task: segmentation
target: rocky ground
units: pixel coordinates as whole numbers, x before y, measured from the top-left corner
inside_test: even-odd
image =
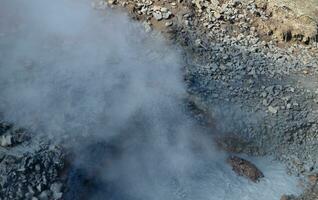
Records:
[[[144,22],[146,30],[154,29],[161,31],[186,50],[187,65],[184,73],[191,101],[203,110],[215,121],[214,125],[225,137],[221,137],[221,144],[232,151],[248,153],[259,155],[270,154],[285,162],[290,173],[309,175],[316,174],[318,170],[317,106],[318,100],[317,82],[316,80],[318,63],[317,34],[317,10],[315,6],[316,2],[307,2],[314,7],[297,8],[301,2],[279,1],[242,1],[238,0],[210,1],[199,0],[189,1],[148,1],[137,0],[133,1],[109,1],[107,6],[116,7],[124,7],[129,10],[133,18]],[[239,137],[240,144],[231,140],[237,141]]]
[[[63,178],[64,160],[64,155],[63,151],[59,146],[51,145],[45,140],[39,140],[35,138],[31,138],[32,135],[25,130],[16,128],[11,124],[0,122],[0,133],[1,137],[0,142],[0,200],[15,199],[30,199],[35,200],[39,199],[43,200],[54,199],[61,199],[64,179]]]
[[[199,111],[196,116],[205,120],[219,132],[215,137],[220,147],[234,153],[246,153],[256,155],[270,154],[283,161],[290,172],[308,176],[309,185],[304,194],[297,199],[306,200],[318,199],[317,175],[318,171],[318,104],[317,75],[318,69],[317,20],[314,9],[307,13],[300,9],[296,10],[289,4],[279,4],[275,1],[205,0],[110,0],[95,3],[94,8],[101,9],[111,7],[127,10],[133,18],[142,22],[147,31],[157,30],[161,32],[174,43],[184,49],[184,55],[187,64],[184,68],[184,75],[188,90],[190,103]],[[17,129],[12,125],[2,122],[0,126],[0,199],[61,199],[65,189],[65,153],[62,148],[51,144],[42,138],[32,138],[32,134],[22,129]],[[296,199],[295,197],[282,196],[282,199]]]

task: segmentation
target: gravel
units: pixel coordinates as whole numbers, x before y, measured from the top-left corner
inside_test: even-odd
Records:
[[[64,168],[64,154],[61,148],[57,146],[51,145],[43,141],[37,143],[35,138],[30,139],[30,134],[25,130],[17,129],[11,124],[0,122],[0,134],[6,134],[12,138],[10,145],[0,147],[0,200],[15,200],[56,199],[61,199],[63,193],[62,189],[63,185],[60,175],[61,170]]]
[[[269,154],[284,162],[290,174],[306,175],[318,173],[318,126],[317,122],[318,102],[317,81],[318,57],[317,42],[313,39],[309,44],[308,39],[301,40],[293,39],[288,31],[278,36],[274,34],[275,30],[270,29],[266,25],[275,20],[271,11],[267,9],[267,2],[259,3],[252,1],[214,1],[196,0],[191,2],[187,1],[179,2],[172,8],[166,2],[152,1],[151,9],[152,5],[168,7],[172,13],[173,26],[164,29],[153,23],[153,28],[170,34],[170,38],[185,49],[184,56],[187,64],[184,69],[185,78],[188,88],[189,95],[194,103],[214,119],[218,132],[240,138],[251,145],[239,148],[242,153],[250,150],[241,150],[253,146],[253,150],[257,149],[260,155]],[[130,3],[132,7],[136,3],[143,4],[141,0],[135,0]],[[151,22],[152,19],[143,18],[141,14],[137,19]],[[258,154],[256,151],[251,154]]]
[[[110,6],[126,6],[135,19],[143,20],[148,32],[158,27],[156,23],[163,23],[165,29],[159,29],[170,36],[177,44],[183,46],[186,64],[184,70],[185,80],[190,98],[194,101],[195,105],[203,110],[216,121],[216,128],[220,133],[239,138],[242,144],[250,144],[230,149],[237,149],[241,152],[250,152],[248,148],[253,148],[251,154],[258,155],[270,154],[285,163],[290,173],[308,175],[318,173],[318,92],[317,88],[318,56],[317,43],[312,41],[306,45],[301,42],[292,42],[288,32],[279,38],[272,34],[274,30],[261,29],[255,26],[255,22],[271,20],[272,15],[265,5],[257,4],[251,1],[228,0],[221,4],[217,1],[196,0],[192,2],[184,0],[174,1],[156,1],[135,0],[131,1],[109,1]],[[64,181],[60,174],[65,166],[65,153],[61,148],[42,141],[35,144],[36,140],[30,137],[30,133],[11,124],[0,122],[0,200],[15,199],[61,199],[64,191]],[[317,183],[310,190],[298,199],[311,199],[317,189]],[[105,9],[108,4],[104,2],[95,7]]]

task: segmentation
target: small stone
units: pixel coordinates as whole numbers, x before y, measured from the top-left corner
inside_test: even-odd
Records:
[[[11,146],[13,141],[12,139],[13,139],[12,135],[3,135],[2,137],[1,135],[0,142],[0,146],[5,147]]]
[[[169,19],[172,14],[169,10],[168,12],[166,12],[162,13],[162,18],[165,19]]]
[[[196,39],[195,42],[195,46],[197,47],[201,46],[202,42],[200,39]]]
[[[35,194],[34,190],[33,190],[32,186],[28,185],[30,186],[27,186],[28,190],[30,194]]]
[[[108,4],[113,5],[116,3],[116,0],[108,0]]]
[[[266,92],[262,92],[260,95],[260,97],[266,98],[267,97],[267,93]]]
[[[62,185],[63,187],[62,183],[56,182],[54,183],[50,186],[50,190],[54,193],[60,193],[62,190]]]
[[[42,170],[41,169],[40,165],[38,164],[35,165],[35,170],[38,171]]]
[[[161,7],[159,6],[154,5],[152,9],[154,11],[160,11]]]
[[[62,198],[63,194],[64,193],[59,192],[61,193],[54,193],[53,196],[54,200],[57,200]]]
[[[168,27],[173,25],[173,22],[171,21],[169,21],[165,23],[165,26]]]
[[[36,186],[36,187],[39,192],[43,191],[42,190],[42,184],[41,183]]]
[[[227,69],[227,66],[223,64],[221,64],[220,67],[221,70],[224,71]]]
[[[47,190],[46,190],[42,192],[41,192],[39,196],[37,197],[41,200],[49,200],[51,195],[51,192]]]
[[[154,11],[153,13],[153,17],[158,21],[162,20],[163,18],[162,13],[159,11]]]
[[[294,198],[294,196],[290,195],[282,195],[280,199],[281,200],[293,200]]]
[[[313,186],[317,184],[318,182],[318,175],[309,175],[308,178],[308,180],[311,186]]]
[[[28,192],[24,195],[26,199],[32,199],[33,200],[33,198],[32,198],[33,196],[34,195]]]
[[[276,114],[278,112],[278,108],[277,107],[269,106],[268,108],[269,112],[274,113],[272,114]]]
[[[169,11],[166,7],[162,7],[161,9],[160,7],[160,11],[164,13],[168,12]]]
[[[214,16],[216,19],[220,19],[221,18],[221,14],[218,12],[214,12]]]
[[[282,196],[281,196],[280,200],[288,200],[289,199],[288,196],[284,195]]]

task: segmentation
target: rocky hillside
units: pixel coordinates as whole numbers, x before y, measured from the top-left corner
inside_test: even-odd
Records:
[[[282,200],[294,199],[305,200],[317,200],[318,148],[318,52],[317,45],[318,1],[314,0],[301,1],[297,0],[192,0],[109,0],[94,2],[93,7],[101,10],[111,7],[129,12],[132,18],[142,22],[146,31],[160,31],[168,38],[169,42],[176,44],[182,49],[186,65],[184,67],[184,79],[187,86],[188,98],[198,120],[217,130],[219,134],[214,135],[219,147],[233,153],[245,153],[253,155],[272,155],[285,163],[290,173],[302,175],[309,178],[305,182],[305,193],[299,197],[283,196]],[[61,147],[52,144],[45,138],[36,138],[25,130],[17,128],[10,124],[0,122],[0,199],[63,199],[63,192],[67,191],[65,172],[67,170],[65,153]]]
[[[148,1],[137,0],[133,1],[111,1],[99,4],[99,6],[123,7],[129,10],[133,18],[142,21],[148,31],[152,29],[161,31],[186,50],[185,55],[187,62],[185,69],[185,79],[187,83],[190,99],[208,115],[213,118],[213,126],[229,139],[222,140],[224,146],[236,152],[243,152],[258,155],[270,154],[285,162],[290,172],[299,174],[312,175],[318,173],[318,131],[317,127],[318,95],[316,78],[318,69],[317,28],[316,1],[308,2],[305,7],[300,7],[301,1],[241,1],[237,0],[213,1],[196,0],[192,1]],[[239,138],[240,143],[232,142],[231,138]],[[235,143],[235,149],[230,145]]]

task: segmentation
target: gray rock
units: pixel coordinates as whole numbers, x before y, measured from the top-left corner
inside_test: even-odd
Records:
[[[5,147],[11,146],[13,143],[13,139],[12,135],[2,135],[0,138],[0,146]]]
[[[268,111],[271,113],[276,114],[278,112],[278,108],[277,107],[269,106],[268,107]]]
[[[59,182],[57,182],[53,183],[50,187],[50,190],[54,193],[59,193],[63,190],[62,189],[63,184]]]
[[[173,25],[173,22],[171,21],[169,21],[165,23],[165,26],[168,27]]]
[[[116,0],[108,0],[108,4],[113,5],[118,1]]]
[[[62,198],[63,197],[63,193],[59,192],[60,193],[54,193],[53,196],[54,200],[58,200]]]
[[[46,191],[41,192],[39,196],[38,197],[39,200],[49,200],[51,196],[51,192],[48,190],[44,190]]]
[[[162,13],[159,11],[154,11],[153,13],[153,17],[158,21],[162,20],[163,18]]]
[[[162,12],[162,18],[165,19],[169,19],[172,14],[169,10],[168,12]]]

